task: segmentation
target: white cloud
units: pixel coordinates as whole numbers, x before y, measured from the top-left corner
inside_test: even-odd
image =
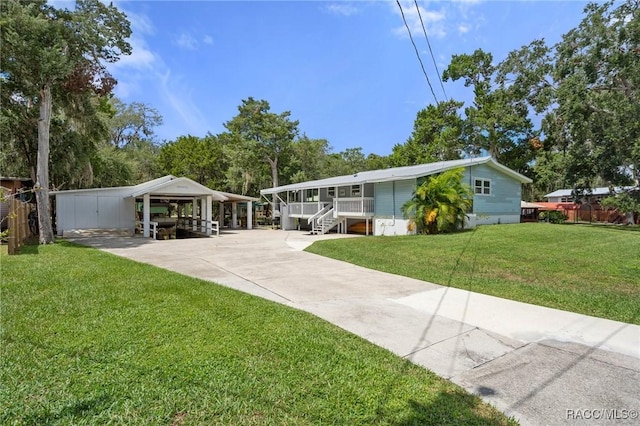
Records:
[[[447,15],[444,9],[436,10],[428,10],[419,5],[416,9],[414,2],[404,0],[400,2],[402,7],[402,13],[395,2],[392,5],[394,14],[400,16],[404,15],[405,20],[411,31],[412,35],[423,34],[423,23],[428,35],[433,37],[442,38],[447,35],[446,26],[446,21]],[[403,21],[402,25],[395,28],[394,33],[401,37],[408,37],[406,28]]]
[[[131,25],[132,34],[149,35],[154,34],[155,31],[153,25],[147,16],[133,12],[123,10],[127,17]]]
[[[471,23],[482,21],[482,15],[478,13],[478,6],[483,0],[454,0],[450,2],[423,1],[419,2],[419,15],[414,2],[410,0],[401,0],[402,9],[412,34],[415,37],[423,33],[422,25],[420,21],[421,17],[429,37],[443,38],[449,35],[457,35],[466,34],[478,29],[478,26]],[[403,22],[393,30],[396,35],[403,38],[408,38],[406,27]],[[401,14],[396,2],[390,2],[393,14],[400,18]]]
[[[358,13],[358,8],[352,4],[344,2],[346,3],[332,3],[325,6],[325,10],[333,14],[345,16],[350,16]]]
[[[149,48],[143,36],[154,34],[154,28],[151,22],[147,16],[124,10],[121,9],[126,15],[130,23],[132,34],[128,40],[131,46],[132,53],[129,55],[121,56],[120,60],[113,65],[114,68],[122,68],[127,67],[141,70],[151,68],[156,60],[156,56]]]
[[[195,50],[198,46],[198,41],[192,36],[188,33],[183,33],[179,34],[181,35],[175,40],[175,44],[180,47],[190,50]]]
[[[207,45],[213,45],[214,41],[212,36],[208,35],[205,35],[203,38],[202,42]]]
[[[129,41],[132,51],[131,55],[125,55],[121,56],[120,60],[113,65],[113,67],[118,68],[128,67],[140,70],[143,69],[151,68],[156,61],[156,55],[148,48],[144,39],[137,37],[131,37]]]
[[[158,95],[157,104],[152,106],[158,109],[165,118],[165,123],[162,127],[166,129],[171,123],[178,128],[178,132],[197,134],[204,133],[207,126],[207,122],[203,114],[193,101],[193,89],[179,75],[175,75],[164,60],[158,50],[150,47],[151,37],[156,31],[150,19],[146,15],[131,13],[124,10],[130,20],[132,29],[132,35],[129,41],[132,47],[132,54],[128,56],[123,56],[120,61],[108,65],[119,82],[115,90],[117,96],[127,102],[135,100],[140,101],[140,96],[144,99],[146,94],[153,93]],[[183,33],[174,42],[182,48],[192,49],[196,48],[200,42],[188,33]],[[213,39],[207,35],[202,39],[202,43],[213,43]],[[161,134],[163,129],[158,129],[157,133]]]
[[[175,113],[178,115],[185,126],[184,131],[195,134],[202,133],[206,126],[206,121],[203,114],[191,100],[191,91],[188,87],[184,87],[180,83],[180,78],[171,75],[171,71],[168,69],[162,74],[156,72],[156,76],[159,81],[163,97],[169,104]]]

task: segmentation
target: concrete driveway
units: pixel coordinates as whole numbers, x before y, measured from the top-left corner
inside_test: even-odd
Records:
[[[561,424],[638,424],[640,384],[640,327],[497,298],[371,270],[304,252],[304,248],[318,239],[345,237],[340,235],[313,236],[300,232],[269,230],[226,231],[219,237],[183,240],[154,241],[148,239],[104,236],[68,238],[114,254],[214,282],[312,313],[443,376],[462,386],[526,425]]]

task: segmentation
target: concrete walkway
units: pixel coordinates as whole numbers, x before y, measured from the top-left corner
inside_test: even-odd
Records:
[[[318,239],[345,237],[336,235],[313,236],[300,232],[265,230],[223,232],[222,237],[182,240],[156,241],[138,238],[84,236],[70,239],[125,257],[214,282],[312,313],[443,376],[462,386],[526,425],[587,424],[637,424],[640,403],[640,327],[507,300],[371,270],[304,252],[304,248]]]

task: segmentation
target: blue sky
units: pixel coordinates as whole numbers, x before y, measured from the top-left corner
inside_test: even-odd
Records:
[[[156,130],[158,141],[172,140],[181,135],[203,136],[208,132],[215,134],[224,131],[223,124],[234,117],[242,100],[250,97],[267,100],[273,112],[290,111],[292,118],[299,121],[299,131],[310,137],[327,139],[336,152],[352,147],[362,147],[364,153],[389,154],[396,143],[404,143],[411,133],[416,112],[434,102],[395,1],[116,1],[116,5],[127,14],[132,24],[132,54],[110,68],[119,82],[115,94],[125,102],[142,102],[156,108],[164,118],[164,124]],[[418,1],[439,70],[443,71],[454,54],[470,53],[479,48],[492,52],[495,62],[502,61],[508,52],[541,37],[551,44],[580,22],[586,1]],[[413,0],[401,3],[438,99],[444,99]],[[447,82],[444,87],[450,98],[471,102],[472,91],[459,83]]]

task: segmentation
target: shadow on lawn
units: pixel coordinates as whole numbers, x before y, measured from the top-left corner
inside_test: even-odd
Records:
[[[17,255],[37,255],[39,252],[39,242],[37,238],[29,238],[25,243],[25,245],[21,246],[18,250]]]
[[[496,410],[492,413],[493,408],[485,407],[478,407],[483,404],[479,398],[469,394],[462,390],[456,390],[451,392],[440,392],[433,401],[427,404],[421,403],[411,399],[408,401],[411,411],[406,417],[392,424],[396,426],[429,425],[466,424],[475,425],[488,425],[505,424],[499,417],[500,413]],[[506,424],[514,424],[518,424],[514,419],[508,419]]]
[[[578,226],[596,228],[609,230],[613,231],[632,232],[640,232],[640,225],[625,225],[605,223],[584,223],[580,222],[576,223],[566,222],[561,225],[566,226]]]
[[[31,424],[35,425],[48,424],[59,422],[63,423],[70,422],[78,422],[78,420],[89,419],[95,415],[111,407],[114,403],[114,399],[103,392],[102,394],[93,397],[89,396],[83,400],[79,400],[62,407],[56,411],[40,411],[24,418],[26,424]]]

